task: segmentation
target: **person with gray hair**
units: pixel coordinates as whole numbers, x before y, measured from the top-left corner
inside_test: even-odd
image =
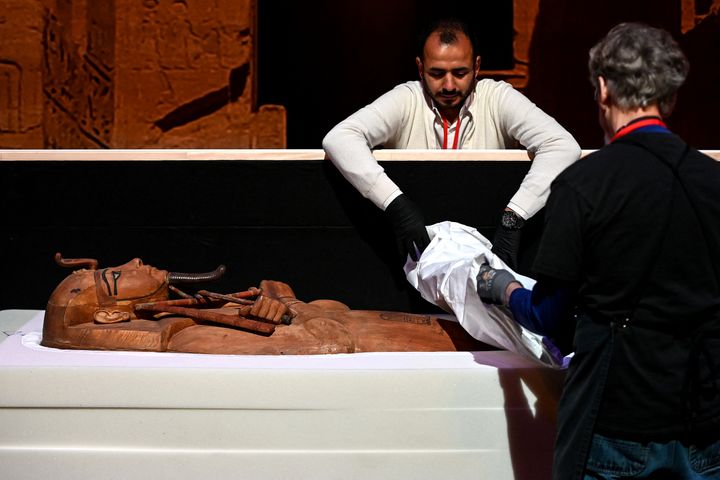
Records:
[[[589,61],[590,80],[597,94],[604,85],[617,107],[624,111],[646,109],[651,105],[657,108],[659,116],[664,118],[670,115],[675,105],[676,93],[685,80],[688,73],[689,65],[687,59],[674,40],[667,32],[641,24],[624,23],[615,27],[604,40],[596,45],[590,50]],[[604,118],[600,116],[601,126],[607,131],[607,126],[602,124]]]
[[[610,479],[631,478],[720,479],[720,235],[720,163],[692,148],[667,129],[664,120],[671,112],[688,71],[688,62],[669,32],[639,23],[618,24],[590,51],[589,68],[599,110],[599,120],[608,144],[568,168],[553,182],[546,212],[546,225],[533,268],[538,281],[531,291],[521,287],[509,271],[482,266],[477,279],[478,294],[485,301],[508,305],[516,321],[532,331],[552,337],[574,327],[573,352],[558,412],[558,430],[553,467],[555,479]]]

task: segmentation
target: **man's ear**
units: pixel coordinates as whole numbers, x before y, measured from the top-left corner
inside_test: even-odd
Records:
[[[416,57],[416,66],[417,64],[419,78],[422,83],[423,80],[423,63],[420,57]]]
[[[93,314],[93,318],[95,323],[105,324],[109,324],[123,322],[130,320],[130,314],[127,312],[118,310],[98,309]]]
[[[604,77],[598,75],[598,90],[597,94],[598,96],[597,101],[602,105],[607,106],[609,102],[609,94],[608,90],[607,83]]]
[[[474,67],[474,75],[476,79],[479,75],[480,68],[481,64],[481,58],[482,57],[478,56],[475,58]]]

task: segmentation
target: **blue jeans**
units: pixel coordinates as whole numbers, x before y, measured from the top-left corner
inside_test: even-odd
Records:
[[[637,479],[669,479],[720,480],[720,440],[700,447],[692,445],[686,446],[677,440],[666,443],[640,443],[610,438],[594,434],[584,476],[584,480],[610,480],[630,478]]]

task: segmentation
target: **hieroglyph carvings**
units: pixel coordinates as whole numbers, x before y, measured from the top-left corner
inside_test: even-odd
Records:
[[[0,148],[141,148],[145,147],[186,148],[285,148],[286,119],[283,106],[256,105],[256,6],[253,0],[0,0]]]
[[[18,64],[7,61],[0,61],[0,133],[19,132],[21,127],[20,117],[21,75],[21,70]]]
[[[112,73],[104,63],[96,61],[95,57],[89,54],[82,55],[77,47],[70,41],[70,37],[63,26],[52,12],[47,11],[44,32],[44,49],[43,82],[46,101],[44,122],[46,147],[51,148],[92,148],[103,147],[108,148],[112,146],[112,131],[114,111]]]
[[[116,43],[116,60],[120,81],[128,87],[118,91],[118,122],[126,126],[132,118],[145,125],[141,132],[125,131],[127,141],[162,145],[168,147],[195,146],[232,147],[283,147],[285,134],[284,108],[270,106],[255,108],[254,82],[256,59],[254,55],[255,13],[254,3],[250,1],[202,1],[196,2],[145,0],[128,4],[125,10],[131,12],[118,21],[118,28],[125,37],[137,39],[135,44]]]
[[[38,146],[42,141],[42,113],[41,72],[40,65],[42,56],[41,52],[42,8],[38,0],[0,0],[0,148],[21,148],[25,146]]]

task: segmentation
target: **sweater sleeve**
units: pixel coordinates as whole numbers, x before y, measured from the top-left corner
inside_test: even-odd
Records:
[[[514,138],[527,149],[532,161],[530,168],[517,191],[507,206],[526,219],[532,216],[545,205],[550,191],[550,185],[557,175],[580,158],[581,150],[574,138],[556,121],[519,92],[508,85],[501,94],[497,112],[500,118],[502,127]]]
[[[514,290],[509,299],[509,306],[514,318],[518,323],[532,332],[546,336],[551,336],[556,333],[561,326],[569,320],[576,295],[576,289],[572,284],[548,279],[540,279],[532,290],[521,288]]]
[[[361,194],[383,210],[400,192],[399,188],[388,176],[372,155],[371,149],[397,137],[402,126],[407,122],[412,93],[406,85],[399,85],[370,104],[356,112],[333,128],[324,138],[322,144],[327,156],[343,175]]]

